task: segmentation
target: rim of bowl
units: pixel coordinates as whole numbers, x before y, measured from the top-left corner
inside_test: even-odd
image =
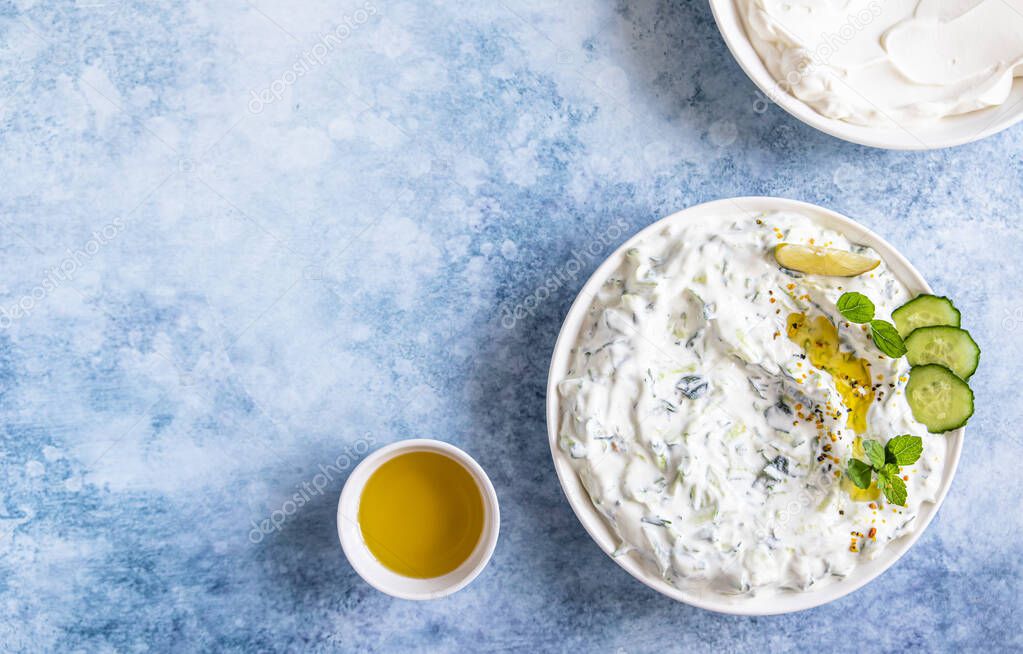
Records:
[[[899,126],[892,128],[869,127],[846,122],[824,116],[802,101],[779,87],[752,44],[734,0],[710,0],[711,10],[720,33],[733,57],[766,98],[802,122],[834,137],[857,144],[884,149],[913,151],[943,149],[977,141],[1009,128],[1023,120],[1023,77],[1016,77],[1009,98],[1001,105],[941,119],[933,125],[915,126],[912,130]]]
[[[486,472],[468,453],[446,442],[433,439],[406,439],[389,444],[372,452],[355,467],[346,481],[339,498],[337,516],[337,530],[343,552],[355,571],[364,581],[383,593],[402,599],[413,600],[439,599],[457,592],[473,581],[488,564],[495,550],[500,530],[500,512],[497,494]],[[484,507],[484,525],[478,542],[469,557],[455,570],[439,577],[420,579],[401,575],[385,567],[369,550],[364,540],[358,520],[358,508],[362,493],[369,478],[382,464],[400,455],[416,451],[428,451],[440,453],[461,464],[472,476],[481,494]]]
[[[629,238],[597,268],[580,290],[566,316],[554,347],[547,384],[546,415],[549,446],[561,487],[571,507],[588,534],[609,557],[643,584],[675,600],[703,609],[734,615],[774,615],[810,609],[833,601],[857,590],[878,577],[904,555],[922,535],[936,514],[949,491],[960,459],[965,428],[946,433],[948,452],[936,501],[922,503],[915,531],[889,543],[876,558],[857,565],[848,576],[802,592],[787,591],[768,595],[727,595],[710,591],[683,590],[670,584],[653,572],[634,554],[614,557],[615,537],[601,515],[597,512],[568,459],[557,445],[557,430],[560,407],[557,385],[564,377],[569,364],[571,351],[595,292],[621,263],[625,252],[639,241],[674,223],[697,219],[734,219],[738,216],[778,211],[794,211],[805,215],[823,227],[837,230],[853,242],[869,246],[877,252],[892,271],[912,292],[930,293],[932,289],[910,262],[885,240],[866,227],[839,213],[810,203],[778,197],[737,197],[698,204],[656,221]]]

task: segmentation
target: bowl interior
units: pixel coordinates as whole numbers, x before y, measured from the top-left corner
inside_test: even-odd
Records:
[[[932,290],[916,269],[887,242],[863,226],[839,214],[811,204],[781,198],[746,197],[715,201],[689,208],[654,223],[629,239],[601,264],[580,291],[565,320],[556,343],[547,385],[547,421],[549,442],[556,471],[567,499],[586,530],[609,557],[618,545],[613,533],[591,502],[568,458],[558,447],[557,436],[560,409],[557,385],[567,374],[572,348],[578,336],[592,297],[611,273],[621,264],[627,250],[640,240],[661,230],[669,224],[685,221],[721,222],[722,226],[740,216],[776,211],[798,212],[815,220],[822,226],[843,233],[853,242],[870,246],[881,256],[892,271],[912,292],[926,293]],[[768,615],[802,610],[830,602],[859,588],[879,575],[905,553],[920,536],[933,518],[950,487],[961,452],[964,429],[946,434],[949,441],[948,453],[936,502],[922,504],[916,530],[888,544],[874,560],[862,563],[846,578],[823,583],[801,593],[787,592],[757,596],[733,596],[716,593],[682,590],[670,584],[646,567],[635,554],[613,557],[614,561],[643,583],[668,596],[694,606],[725,613],[748,615]]]
[[[500,519],[496,493],[488,477],[479,465],[463,451],[444,442],[427,439],[417,439],[398,442],[377,450],[364,459],[353,471],[346,482],[339,501],[337,520],[338,534],[345,554],[354,569],[365,581],[384,593],[404,599],[422,600],[439,598],[460,590],[477,576],[488,562],[496,546]],[[362,492],[369,477],[387,460],[413,451],[431,451],[445,455],[461,464],[472,476],[479,488],[484,505],[484,523],[479,541],[470,556],[455,570],[442,576],[423,579],[413,578],[398,574],[380,563],[366,545],[358,520],[358,513]]]
[[[901,150],[929,150],[960,145],[981,139],[1003,130],[1023,120],[1023,78],[1016,78],[1009,98],[1000,106],[942,119],[933,124],[914,126],[871,127],[853,124],[825,117],[781,88],[766,67],[747,36],[746,30],[734,0],[710,0],[713,15],[727,46],[741,67],[769,101],[776,103],[789,113],[805,123],[835,137],[855,143],[881,148]]]

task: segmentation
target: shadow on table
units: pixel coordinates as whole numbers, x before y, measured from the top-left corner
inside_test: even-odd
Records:
[[[629,79],[630,100],[646,103],[660,116],[669,120],[680,130],[703,135],[715,155],[742,154],[742,158],[771,168],[789,161],[802,162],[838,148],[860,148],[828,136],[804,124],[773,104],[746,75],[730,53],[717,27],[708,1],[674,0],[621,0],[617,5],[621,20],[609,28],[607,39],[624,44],[620,63]]]
[[[327,605],[342,611],[353,608],[377,592],[362,581],[345,557],[339,543],[336,525],[337,504],[341,489],[347,478],[347,472],[343,478],[335,478],[324,492],[311,496],[308,502],[290,516],[279,531],[270,533],[256,546],[277,600],[298,610],[303,607]]]

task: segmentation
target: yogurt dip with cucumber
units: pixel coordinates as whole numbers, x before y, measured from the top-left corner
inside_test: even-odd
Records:
[[[571,354],[570,370],[557,384],[560,400],[556,438],[598,511],[621,542],[615,556],[637,556],[675,587],[731,594],[801,591],[846,575],[897,537],[912,531],[921,503],[936,500],[947,451],[942,431],[960,426],[972,412],[972,391],[946,365],[967,369],[976,357],[960,335],[958,312],[943,297],[917,300],[876,255],[796,212],[737,217],[726,229],[694,222],[673,224],[629,250],[620,266],[596,292]],[[955,331],[918,339],[913,380],[900,333],[910,336],[915,328],[942,327]],[[905,307],[896,325],[867,323]],[[907,384],[915,384],[913,409],[907,399]],[[903,349],[884,354],[889,338]],[[944,374],[965,386],[968,396]]]

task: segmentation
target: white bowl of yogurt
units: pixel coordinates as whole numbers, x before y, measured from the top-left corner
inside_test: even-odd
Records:
[[[666,596],[697,607],[729,614],[760,615],[793,612],[830,602],[864,586],[896,562],[920,537],[948,492],[959,459],[964,430],[931,435],[913,417],[903,395],[909,364],[880,354],[856,325],[843,324],[833,308],[842,291],[858,291],[873,299],[880,317],[930,287],[912,265],[883,239],[851,219],[815,205],[779,198],[747,197],[704,203],[664,218],[631,237],[594,272],[569,310],[554,349],[547,389],[548,437],[557,474],[574,512],[600,548],[637,579]],[[886,504],[883,496],[855,496],[842,472],[859,440],[914,434],[924,438],[924,456],[905,473],[910,496],[904,507]],[[882,263],[871,273],[849,278],[793,274],[774,263],[773,246],[784,241],[844,249],[876,257]],[[820,316],[834,325],[835,362],[852,361],[865,366],[867,384],[841,390],[829,373],[811,364],[787,329],[795,315]]]
[[[956,146],[990,136],[1023,120],[1023,0],[847,0],[843,2],[823,2],[819,0],[710,0],[714,17],[726,43],[736,60],[766,97],[803,122],[838,138],[869,146],[902,150],[922,150]]]

